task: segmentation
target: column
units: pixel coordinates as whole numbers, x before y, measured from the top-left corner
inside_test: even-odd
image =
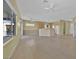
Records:
[[[20,25],[21,23],[20,29],[21,27],[21,36],[23,36],[23,20],[21,18],[21,22]]]

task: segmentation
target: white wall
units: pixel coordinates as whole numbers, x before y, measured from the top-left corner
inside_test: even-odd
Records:
[[[50,29],[39,29],[39,36],[50,36]]]
[[[56,34],[60,34],[59,31],[59,26],[57,25],[56,24],[55,29]]]
[[[74,34],[74,25],[75,24],[71,23],[70,28],[70,34]]]
[[[71,23],[70,30],[70,34],[72,34],[74,38],[76,36],[76,32],[75,28],[76,30],[75,26],[76,27],[75,23]]]

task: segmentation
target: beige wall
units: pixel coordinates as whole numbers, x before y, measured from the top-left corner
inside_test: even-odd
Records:
[[[40,29],[43,28],[44,28],[44,22],[38,21],[37,21],[35,25],[36,25],[36,27]]]
[[[33,22],[27,21],[23,21],[23,29],[26,30],[32,30],[37,29],[44,28],[44,22],[37,21]],[[26,26],[26,23],[34,23],[36,25],[34,27],[30,26]]]
[[[70,35],[70,28],[72,21],[67,21],[61,20],[60,23],[60,34],[63,35]]]
[[[52,28],[52,23],[47,23],[51,26],[49,27]]]
[[[65,33],[66,35],[71,33],[69,32],[70,30],[70,24],[72,24],[68,21],[66,21],[65,24],[66,30],[65,28]]]
[[[17,16],[16,18],[16,35],[14,36],[10,39],[11,41],[7,43],[7,44],[3,46],[3,59],[9,59],[13,51],[14,47],[16,47],[17,43],[18,44],[20,37],[20,20]]]
[[[27,23],[32,24],[36,24],[33,22],[27,21],[23,21],[23,30],[34,30],[38,29],[34,26],[35,27],[31,26],[26,26]]]
[[[61,20],[59,25],[60,27],[60,35],[63,35],[64,23],[64,22],[65,21]]]

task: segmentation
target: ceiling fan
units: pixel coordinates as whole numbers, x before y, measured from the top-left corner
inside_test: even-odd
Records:
[[[42,0],[42,5],[44,9],[48,10],[52,9],[52,11],[55,7],[55,4],[51,3],[49,2],[51,1],[46,0]]]

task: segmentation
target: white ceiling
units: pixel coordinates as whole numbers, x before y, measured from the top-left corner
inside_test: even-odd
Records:
[[[47,4],[42,1],[44,0],[16,0],[17,6],[20,12],[21,16],[21,18],[26,19],[24,20],[29,20],[29,19],[33,20],[37,20],[48,21],[52,21],[55,20],[53,21],[63,19],[65,20],[68,20],[73,17],[76,16],[76,0],[48,0],[48,3]],[[50,7],[50,4],[53,4],[53,8],[50,8],[49,7]],[[48,8],[50,9],[44,9],[46,8],[44,7],[48,7]]]

